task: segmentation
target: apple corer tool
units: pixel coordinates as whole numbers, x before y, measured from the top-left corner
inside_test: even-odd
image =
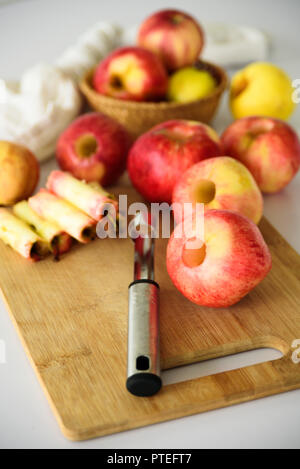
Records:
[[[134,280],[129,286],[128,338],[127,380],[126,385],[128,391],[134,395],[139,396],[151,396],[158,392],[162,385],[160,374],[159,322],[159,286],[154,280],[154,239],[152,235],[153,232],[151,222],[144,220],[140,211],[134,218],[135,235],[131,237],[134,243]],[[139,227],[139,232],[135,231]]]

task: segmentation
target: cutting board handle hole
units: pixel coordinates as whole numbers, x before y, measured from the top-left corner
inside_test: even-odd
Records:
[[[162,380],[164,385],[167,385],[190,380],[202,377],[216,374],[257,364],[279,359],[283,357],[283,353],[277,349],[267,347],[269,348],[259,348],[222,357],[207,360],[166,370],[162,372]]]

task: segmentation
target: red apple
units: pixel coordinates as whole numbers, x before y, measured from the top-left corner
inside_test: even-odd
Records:
[[[261,190],[266,193],[272,193],[277,192],[284,188],[292,179],[300,168],[300,142],[296,133],[287,123],[273,118],[265,117],[252,116],[240,119],[234,122],[226,129],[221,138],[225,154],[237,159],[246,165],[256,180]]]
[[[125,47],[116,50],[99,64],[94,74],[93,81],[93,85],[96,91],[104,95],[110,96],[118,99],[138,101],[156,101],[165,97],[168,84],[168,78],[166,70],[158,57],[148,50],[137,47]]]
[[[243,214],[256,223],[260,222],[263,212],[263,200],[262,195],[253,177],[247,168],[240,162],[230,157],[221,156],[212,158],[204,160],[194,165],[187,170],[180,179],[174,188],[172,200],[175,221],[179,223],[184,215],[184,204],[191,203],[194,212],[196,203],[203,203],[205,210],[215,209],[230,210]]]
[[[146,133],[137,139],[130,151],[128,159],[128,170],[130,178],[135,188],[150,202],[166,202],[171,203],[173,189],[176,183],[184,171],[194,164],[204,159],[221,155],[220,142],[218,136],[214,130],[208,126],[199,122],[183,120],[171,120],[156,126]]]
[[[204,44],[204,33],[199,23],[191,16],[183,12],[176,10],[162,10],[148,17],[142,24],[139,30],[138,37],[138,43],[140,46],[150,50],[159,56],[163,61],[169,70],[174,70],[185,66],[192,65],[198,58]]]
[[[85,114],[77,118],[61,135],[58,141],[57,146],[56,155],[58,163],[62,170],[70,172],[77,178],[89,181],[96,181],[100,183],[104,186],[112,184],[118,179],[125,169],[127,156],[130,145],[130,138],[126,130],[118,123],[109,117],[100,113],[95,112]]]
[[[204,216],[204,244],[195,245],[195,239],[191,238],[192,218],[185,219],[185,226],[183,230],[182,224],[177,225],[169,241],[167,251],[167,269],[172,281],[179,291],[191,301],[201,306],[216,307],[228,307],[238,302],[256,286],[260,283],[270,270],[272,262],[269,250],[257,226],[247,218],[235,212],[223,210],[208,210]]]

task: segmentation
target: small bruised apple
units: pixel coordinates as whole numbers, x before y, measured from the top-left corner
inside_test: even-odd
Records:
[[[193,217],[184,220],[184,224],[177,225],[168,243],[167,252],[167,269],[171,279],[177,289],[189,300],[201,306],[220,308],[228,307],[237,303],[263,280],[271,269],[272,262],[270,252],[257,226],[247,218],[235,212],[215,209],[204,212],[204,241],[198,240],[196,235],[193,231]]]
[[[99,93],[104,95],[123,100],[144,101],[156,101],[164,98],[167,90],[168,78],[166,69],[160,59],[150,51],[139,47],[125,47],[116,50],[107,57],[99,64],[94,73],[93,82],[94,89]]]
[[[282,121],[268,117],[251,116],[246,118],[240,119],[232,123],[224,132],[221,138],[224,153],[238,160],[242,163],[250,170],[262,192],[267,193],[274,193],[283,189],[294,177],[298,171],[300,166],[300,141],[298,136],[291,126]]]
[[[0,141],[0,205],[8,206],[28,197],[33,193],[39,180],[40,171],[39,164],[34,154],[25,147],[8,141]]]
[[[263,212],[263,200],[262,195],[253,177],[247,168],[238,161],[230,157],[222,156],[204,160],[190,167],[183,175],[175,186],[172,199],[175,221],[180,222],[184,214],[184,203],[190,203],[194,206],[198,203],[203,203],[205,210],[215,209],[230,210],[237,212],[247,217],[257,224],[261,219]]]
[[[138,138],[130,150],[128,160],[128,170],[130,178],[134,186],[141,195],[147,200],[151,202],[166,202],[171,203],[172,199],[172,193],[175,185],[181,176],[189,167],[198,162],[207,158],[218,156],[222,154],[219,137],[213,129],[206,125],[196,121],[180,120],[171,120],[157,125],[149,131]]]

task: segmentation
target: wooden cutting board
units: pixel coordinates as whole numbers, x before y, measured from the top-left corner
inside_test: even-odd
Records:
[[[31,265],[0,242],[0,285],[7,305],[25,348],[65,436],[73,440],[80,440],[113,433],[254,399],[300,387],[300,365],[292,361],[292,342],[300,337],[300,257],[264,218],[260,227],[272,253],[274,266],[268,277],[252,292],[233,308],[217,310],[199,307],[186,300],[173,286],[166,271],[165,262],[166,240],[158,240],[156,254],[156,278],[161,288],[161,348],[162,368],[165,369],[261,347],[275,347],[285,355],[281,359],[214,375],[165,386],[159,394],[148,399],[131,396],[125,389],[127,344],[127,289],[133,274],[133,243],[129,240],[114,239],[98,240],[87,246],[76,246],[58,263],[50,259]],[[130,201],[138,197],[125,185],[117,191],[130,194]]]

